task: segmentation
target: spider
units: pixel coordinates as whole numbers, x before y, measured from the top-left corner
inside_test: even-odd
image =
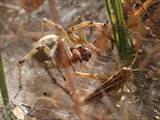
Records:
[[[66,79],[61,70],[62,69],[71,66],[75,72],[75,68],[72,65],[79,61],[80,62],[87,61],[91,58],[92,54],[91,55],[91,50],[84,46],[79,44],[80,45],[70,45],[71,42],[67,34],[63,28],[59,25],[52,22],[46,19],[43,20],[48,23],[49,22],[59,30],[60,35],[47,35],[41,38],[35,45],[32,50],[25,55],[25,56],[20,59],[18,64],[19,70],[19,92],[22,88],[22,81],[21,69],[26,61],[30,59],[30,58],[34,58],[46,71],[55,84],[61,88],[66,92],[69,93],[66,89],[57,82],[55,77],[53,76],[52,75],[49,69],[56,68],[58,71],[62,76],[65,81]],[[17,95],[17,93],[15,97],[16,99]]]

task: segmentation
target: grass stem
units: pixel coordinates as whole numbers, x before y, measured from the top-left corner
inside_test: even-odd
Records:
[[[1,50],[0,53],[0,88],[2,97],[5,110],[5,114],[4,119],[7,120],[13,120],[12,112],[9,100],[9,97],[6,84],[4,71],[2,57]]]
[[[110,22],[112,26],[112,30],[114,38],[116,42],[116,46],[119,54],[120,59],[125,67],[126,66],[130,63],[130,62],[132,59],[133,54],[133,50],[132,37],[131,37],[127,27],[126,22],[123,15],[122,3],[121,0],[105,0],[106,4],[106,6]]]

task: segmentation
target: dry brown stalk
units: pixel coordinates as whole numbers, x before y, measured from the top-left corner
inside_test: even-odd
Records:
[[[58,1],[56,0],[49,0],[48,2],[49,8],[50,6],[50,11],[52,15],[52,18],[55,23],[60,23],[59,11],[58,6]]]

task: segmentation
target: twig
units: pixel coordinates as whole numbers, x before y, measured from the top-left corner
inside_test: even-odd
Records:
[[[51,79],[54,83],[56,85],[60,88],[67,94],[69,95],[72,100],[73,100],[73,99],[69,91],[57,82],[56,78],[54,78],[49,70],[50,69],[45,69],[45,70]]]
[[[0,7],[4,7],[8,9],[12,9],[17,11],[21,9],[19,8],[21,7],[13,5],[0,2]]]
[[[53,21],[55,21],[55,23],[60,23],[59,11],[58,13],[59,9],[58,11],[58,1],[56,0],[49,0],[48,2],[50,9],[50,11],[52,15]]]

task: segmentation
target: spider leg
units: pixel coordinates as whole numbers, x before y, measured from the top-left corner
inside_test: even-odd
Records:
[[[84,43],[88,43],[87,40],[87,38],[84,30],[82,29],[80,29],[80,39],[84,41]]]
[[[88,42],[85,40],[86,39],[85,37],[84,39],[84,35],[83,36],[82,38],[82,36],[79,37],[74,33],[70,31],[67,32],[67,33],[71,41],[76,45],[76,44],[80,44],[84,45]],[[80,33],[83,34],[85,34],[86,33]]]
[[[35,54],[39,51],[39,48],[33,48],[30,52],[21,59],[18,64],[19,74],[19,88],[21,89],[22,88],[21,83],[22,85],[22,78],[21,71],[22,73],[22,68],[25,62],[28,60]]]
[[[111,46],[111,50],[113,50],[114,45],[114,41],[111,36],[110,31],[111,31],[111,27],[107,24],[93,21],[84,21],[79,24],[69,27],[69,29],[68,30],[73,33],[78,32],[80,33],[80,40],[82,39],[84,41],[83,44],[84,46],[88,47],[94,52],[97,57],[101,56],[101,53],[105,51],[108,51],[108,49],[106,50],[100,50],[100,51],[97,49],[102,48],[110,48],[109,45]],[[96,31],[94,32],[97,34],[95,39],[90,41],[87,41],[86,34],[85,36],[84,30],[87,28],[95,28]],[[108,44],[107,40],[110,40],[110,43]],[[100,44],[102,45],[97,45]]]
[[[80,34],[80,38],[79,39],[85,43],[89,43],[87,41],[86,35],[84,31],[85,28],[89,28],[96,27],[99,25],[103,25],[100,23],[99,23],[91,21],[86,21],[82,22],[76,25],[69,27],[68,30],[69,31],[73,34],[74,34],[74,32],[78,31]]]
[[[92,21],[83,21],[85,22],[81,22],[81,23],[70,27],[69,30],[70,31],[75,32],[80,30],[83,29],[91,27],[97,27],[105,25],[103,24],[105,23],[101,23]]]
[[[77,71],[74,73],[80,77],[85,78],[98,79],[99,81],[98,75],[97,74],[89,73],[77,72]]]
[[[22,68],[25,62],[28,60],[35,54],[39,51],[38,48],[33,48],[30,52],[23,57],[18,63],[18,68],[19,76],[18,80],[19,84],[19,89],[14,97],[15,100],[21,90],[22,88]]]

